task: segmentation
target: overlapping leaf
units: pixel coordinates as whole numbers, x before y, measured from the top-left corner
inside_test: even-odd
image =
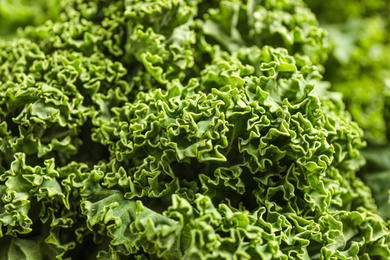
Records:
[[[390,257],[390,235],[384,219],[379,216],[370,189],[355,174],[365,162],[358,150],[364,147],[363,133],[346,112],[340,95],[330,91],[326,82],[321,81],[322,64],[326,58],[327,44],[325,31],[318,27],[315,16],[299,1],[193,1],[171,0],[137,1],[64,0],[57,20],[21,30],[22,39],[0,42],[0,190],[1,258],[37,259],[250,259],[386,259]]]

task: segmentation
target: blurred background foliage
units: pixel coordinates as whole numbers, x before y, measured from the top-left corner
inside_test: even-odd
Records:
[[[331,49],[328,60],[325,64],[325,71],[324,78],[331,83],[333,90],[341,92],[348,111],[351,113],[353,120],[357,122],[364,131],[367,142],[367,147],[363,152],[367,162],[359,173],[360,177],[369,185],[377,202],[381,215],[386,219],[390,219],[390,209],[388,205],[388,191],[390,187],[390,69],[390,1],[374,0],[349,0],[345,1],[331,0],[326,1],[306,0],[307,4],[317,16],[321,26],[328,31],[331,44]]]
[[[321,26],[328,31],[331,44],[331,49],[328,60],[325,64],[326,71],[324,76],[326,80],[330,81],[334,90],[343,93],[346,105],[354,120],[364,129],[367,140],[370,144],[386,144],[390,136],[389,110],[390,84],[390,47],[389,43],[390,37],[389,32],[390,26],[389,19],[389,1],[370,0],[358,1],[354,0],[344,1],[331,0],[327,1],[305,0],[309,6],[317,16]]]
[[[3,38],[14,38],[17,34],[17,29],[29,25],[39,25],[43,23],[49,19],[54,20],[58,19],[59,14],[61,10],[61,0],[0,0],[0,36]]]

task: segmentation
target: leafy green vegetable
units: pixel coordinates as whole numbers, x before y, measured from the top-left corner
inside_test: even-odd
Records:
[[[319,27],[315,17],[302,1],[197,1],[193,0],[117,1],[63,0],[59,20],[22,28],[18,39],[0,40],[0,225],[0,259],[306,259],[388,259],[390,255],[390,236],[388,225],[380,215],[370,189],[356,174],[365,161],[359,150],[365,147],[362,131],[346,111],[340,94],[330,91],[321,74],[328,50],[326,32]]]

